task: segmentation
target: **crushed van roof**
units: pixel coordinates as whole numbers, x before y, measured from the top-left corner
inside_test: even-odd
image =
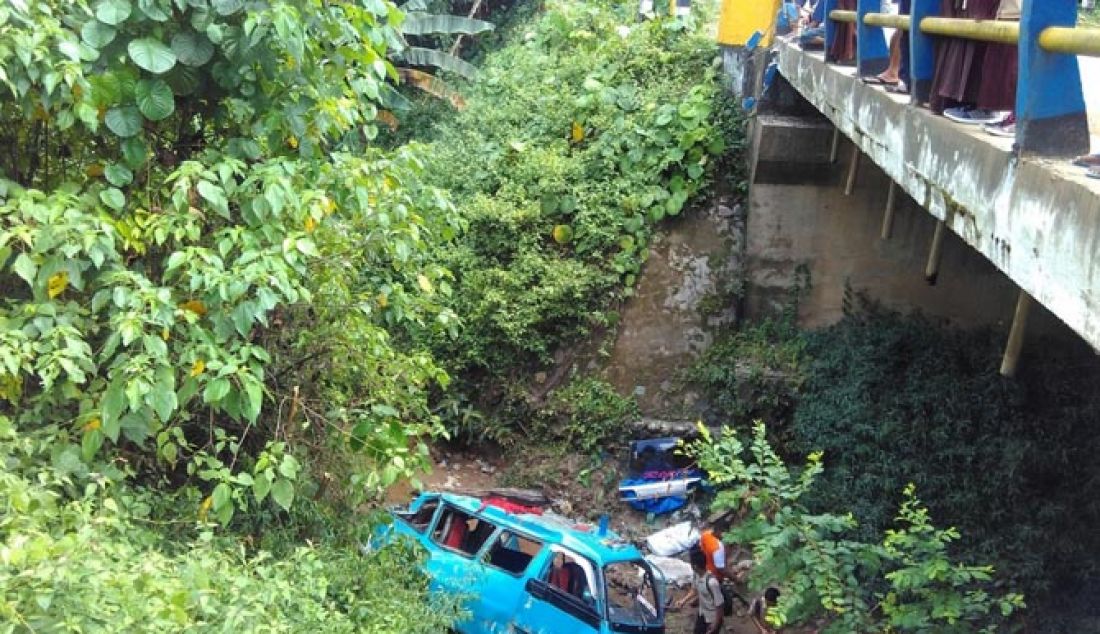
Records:
[[[601,565],[617,562],[643,559],[643,555],[637,548],[609,529],[605,535],[597,535],[598,528],[594,525],[581,529],[565,517],[554,515],[539,515],[523,513],[512,513],[491,505],[486,505],[480,498],[450,493],[424,492],[413,501],[409,508],[416,509],[427,500],[438,498],[468,513],[476,513],[505,528],[514,528],[544,543],[557,544],[588,558]]]

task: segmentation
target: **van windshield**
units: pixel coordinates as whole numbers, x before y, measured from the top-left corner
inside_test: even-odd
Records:
[[[609,564],[604,571],[609,621],[614,625],[644,627],[625,631],[648,631],[644,626],[660,626],[661,619],[660,599],[658,595],[655,578],[649,567],[640,560]]]

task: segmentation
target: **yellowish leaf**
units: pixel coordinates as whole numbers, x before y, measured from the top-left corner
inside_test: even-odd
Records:
[[[212,507],[213,501],[211,496],[206,496],[200,504],[198,514],[200,520],[205,520],[210,509]]]
[[[190,374],[191,377],[196,377],[200,375],[204,372],[205,368],[205,364],[203,360],[200,359],[195,361],[191,369]]]
[[[100,429],[102,424],[100,418],[93,418],[85,424],[82,428],[84,432],[90,432],[97,429]]]
[[[574,143],[579,143],[584,140],[585,136],[585,132],[583,126],[579,122],[575,121],[572,124],[571,134],[571,138]]]
[[[104,165],[101,163],[93,163],[86,168],[85,173],[87,176],[95,178],[102,176],[104,173]]]
[[[164,327],[161,333],[161,337],[164,341],[168,341],[170,337],[170,330],[168,327]]]
[[[307,233],[311,233],[315,230],[316,226],[316,222],[312,216],[307,216],[304,224],[304,228]]]
[[[292,136],[288,137],[286,141],[287,145],[292,149],[297,149],[299,146],[299,141],[297,137],[292,135]]]
[[[422,274],[418,274],[417,279],[418,284],[421,289],[426,293],[430,294],[434,292],[433,286],[430,280],[426,276]]]
[[[178,306],[183,310],[189,311],[197,315],[202,316],[206,314],[207,310],[203,302],[199,300],[192,299],[182,303]]]
[[[560,244],[567,244],[572,240],[573,234],[573,230],[569,225],[559,224],[554,227],[552,231],[552,236],[555,241]]]
[[[10,402],[13,406],[18,405],[19,400],[22,395],[23,381],[21,376],[17,375],[15,376],[4,373],[0,375],[0,397]]]
[[[379,293],[376,299],[378,303],[381,308],[386,308],[388,305],[388,297],[383,293]]]
[[[323,196],[321,200],[321,206],[323,211],[326,215],[334,213],[336,210],[336,205],[334,201],[327,196]]]
[[[391,131],[396,131],[399,126],[399,121],[395,115],[391,112],[386,110],[379,110],[376,116],[377,120],[391,129]]]
[[[47,288],[48,296],[52,299],[64,292],[68,285],[68,274],[65,270],[55,274],[48,279]]]

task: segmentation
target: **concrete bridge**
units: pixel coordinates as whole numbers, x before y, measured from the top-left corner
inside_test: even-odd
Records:
[[[1002,139],[931,113],[908,96],[889,93],[860,81],[859,76],[881,70],[881,34],[867,30],[879,3],[860,0],[858,16],[835,12],[837,18],[859,21],[860,52],[854,65],[828,64],[823,53],[803,51],[795,42],[779,40],[772,47],[733,47],[725,55],[736,91],[752,111],[751,191],[747,233],[750,302],[762,311],[792,283],[795,267],[809,269],[815,287],[809,299],[824,322],[841,310],[852,287],[890,304],[917,308],[968,324],[1010,325],[1002,373],[1014,373],[1033,301],[1042,307],[1032,319],[1032,330],[1053,334],[1067,327],[1100,352],[1100,183],[1066,161],[1066,155],[1089,149],[1088,129],[1075,55],[1046,53],[1045,67],[1034,60],[1042,28],[1066,23],[1067,9],[1076,10],[1074,0],[1025,0],[1021,33],[1032,32],[1030,44],[1021,36],[1021,81],[1018,114],[1024,116],[1016,139]],[[1026,104],[1068,68],[1076,81],[1048,95],[1062,103]],[[1037,78],[1043,67],[1056,77]],[[1043,16],[1044,7],[1062,12]],[[1100,41],[1100,30],[1087,33]]]

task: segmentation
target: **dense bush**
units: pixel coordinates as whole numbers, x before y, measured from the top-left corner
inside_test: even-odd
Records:
[[[426,461],[426,440],[441,430],[427,403],[430,389],[448,379],[429,354],[408,342],[456,323],[445,304],[450,276],[430,254],[462,227],[445,195],[422,182],[423,163],[415,146],[386,152],[374,146],[380,97],[396,74],[388,59],[400,37],[401,12],[383,0],[100,0],[8,2],[0,10],[0,136],[11,151],[0,156],[0,472],[0,583],[4,621],[34,632],[61,629],[249,629],[345,631],[440,630],[451,614],[428,610],[424,582],[401,557],[364,558],[353,537],[337,531],[310,545],[299,533],[269,538],[294,507],[313,499],[346,501],[340,521],[358,525],[357,504]],[[382,591],[387,579],[407,580],[406,588]],[[252,534],[265,537],[263,551],[249,544]],[[242,533],[214,531],[214,520]]]
[[[328,531],[317,541],[304,540],[292,515],[285,528],[271,527],[272,535],[260,538],[238,537],[184,518],[167,521],[173,504],[191,506],[184,493],[174,494],[115,484],[86,468],[75,449],[66,449],[58,429],[25,430],[0,416],[0,618],[0,631],[303,632],[411,632],[433,634],[446,628],[456,615],[455,604],[427,594],[427,579],[414,566],[419,554],[401,546],[366,555],[361,550],[371,523],[341,515],[338,522],[326,523],[315,512],[306,522],[326,524]]]
[[[629,294],[646,256],[651,235],[663,218],[680,214],[710,181],[710,168],[726,144],[715,128],[713,102],[718,86],[712,64],[714,45],[690,24],[673,20],[634,22],[635,4],[604,0],[596,2],[547,1],[539,14],[521,10],[524,20],[501,29],[502,46],[482,58],[480,79],[466,94],[466,109],[443,118],[426,134],[428,167],[433,183],[450,191],[468,230],[440,260],[455,275],[453,308],[464,321],[457,341],[436,339],[434,346],[472,405],[520,421],[531,411],[522,405],[524,396],[517,377],[553,362],[560,350],[615,324],[614,305]]]
[[[810,624],[825,634],[847,634],[853,632],[935,632],[940,633],[997,632],[1005,620],[1024,605],[1021,595],[996,590],[993,567],[954,562],[948,546],[961,537],[956,529],[936,529],[926,507],[916,498],[914,484],[905,485],[894,522],[878,543],[854,538],[858,522],[851,513],[837,514],[835,509],[811,511],[802,499],[814,492],[824,471],[821,452],[812,452],[801,470],[788,467],[767,440],[765,425],[757,423],[748,447],[727,427],[717,441],[701,426],[702,438],[686,448],[718,489],[713,508],[734,511],[739,519],[724,537],[751,546],[755,562],[750,574],[750,585],[760,589],[773,584],[783,589],[779,602],[765,616],[773,625]]]
[[[992,332],[956,330],[920,315],[901,315],[868,307],[825,329],[805,333],[773,324],[747,328],[707,355],[692,375],[703,383],[720,412],[733,416],[765,410],[777,415],[771,433],[784,454],[795,457],[822,450],[827,468],[804,501],[813,510],[848,508],[859,521],[858,536],[864,540],[878,539],[891,523],[905,484],[914,482],[937,520],[959,528],[963,536],[951,549],[966,558],[993,562],[1007,579],[1037,599],[1081,588],[1097,574],[1099,544],[1094,527],[1100,520],[1095,484],[1100,476],[1094,457],[1100,446],[1093,428],[1100,414],[1100,397],[1094,388],[1100,372],[1092,355],[1050,344],[1043,354],[1026,358],[1020,376],[1012,381],[997,374],[1004,338]],[[774,370],[779,378],[763,383],[755,379]],[[742,363],[759,369],[754,372],[736,371]],[[790,406],[769,410],[776,401]]]

